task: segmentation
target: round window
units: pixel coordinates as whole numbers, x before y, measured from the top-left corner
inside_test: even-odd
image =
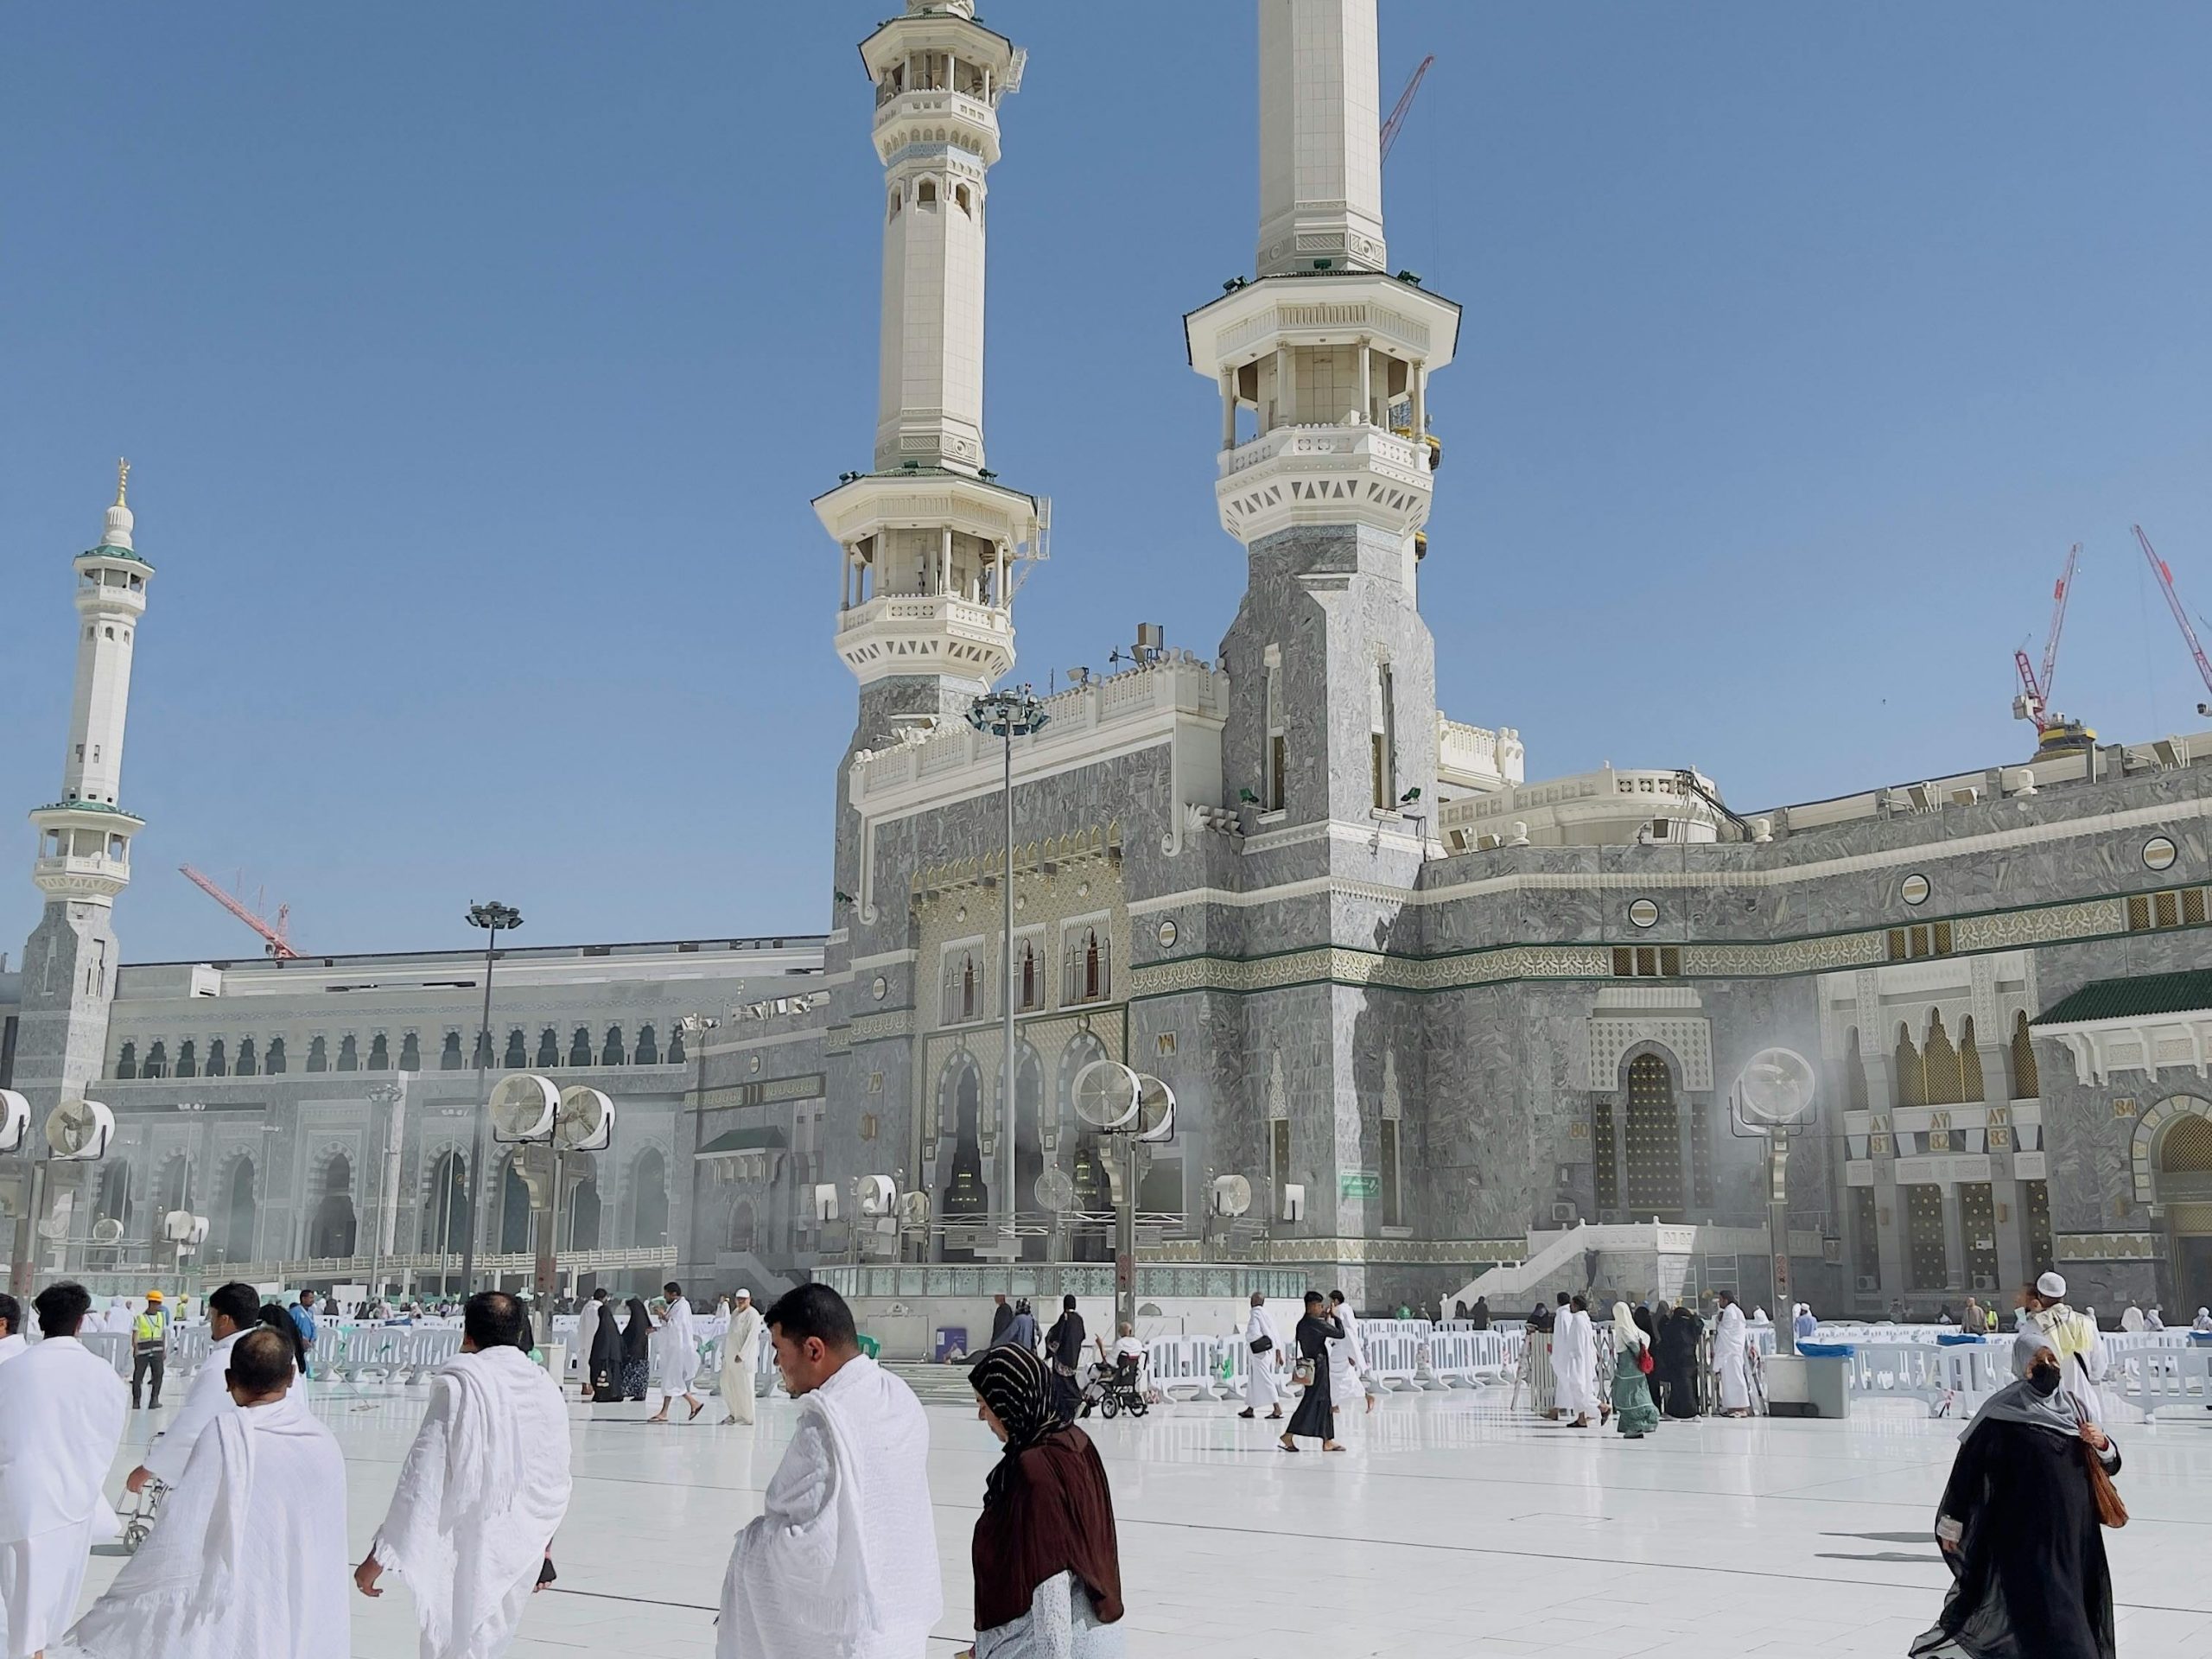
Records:
[[[1900,897],[1906,905],[1916,906],[1925,902],[1931,893],[1931,885],[1924,875],[1916,873],[1905,877],[1900,886]]]
[[[1179,935],[1178,926],[1173,918],[1161,919],[1157,930],[1158,943],[1162,949],[1172,948]]]
[[[1628,918],[1631,924],[1640,929],[1647,929],[1656,925],[1661,913],[1655,901],[1648,899],[1637,899],[1628,908]]]
[[[747,1068],[749,1072],[757,1074],[761,1068],[762,1062],[760,1055],[757,1052],[748,1057]]]
[[[2173,840],[2159,835],[2145,842],[2141,856],[2145,866],[2152,871],[2163,871],[2171,867],[2177,860],[2177,849]]]
[[[880,1001],[885,999],[887,994],[888,987],[888,981],[884,976],[879,975],[873,979],[871,991],[874,999]]]

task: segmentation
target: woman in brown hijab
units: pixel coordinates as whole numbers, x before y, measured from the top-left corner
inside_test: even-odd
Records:
[[[1045,1364],[1027,1349],[1009,1343],[988,1349],[969,1372],[979,1402],[978,1415],[1004,1443],[1004,1453],[989,1475],[972,1546],[976,1636],[972,1659],[1121,1659],[1125,1652],[1116,1536],[1110,1492],[1103,1464],[1084,1432],[1060,1420]]]

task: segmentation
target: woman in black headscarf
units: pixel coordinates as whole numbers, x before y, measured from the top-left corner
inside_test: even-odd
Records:
[[[627,1318],[621,1337],[620,1398],[643,1402],[650,1378],[650,1344],[653,1331],[652,1319],[643,1300],[634,1295],[626,1300]]]
[[[286,1308],[276,1303],[264,1303],[259,1308],[257,1317],[259,1324],[276,1331],[285,1337],[294,1354],[296,1367],[303,1377],[309,1374],[310,1353],[304,1338]]]
[[[1991,1396],[1962,1435],[1951,1476],[1938,1508],[1935,1533],[1955,1580],[1936,1624],[1908,1649],[1917,1659],[2003,1659],[2026,1654],[2039,1659],[2112,1659],[2116,1650],[2113,1600],[2097,1492],[2120,1467],[2120,1452],[2063,1384],[2059,1357],[2045,1335],[2031,1327],[2015,1340],[2012,1362],[2019,1379]]]
[[[1652,1311],[1639,1304],[1631,1308],[1631,1321],[1644,1335],[1654,1362],[1653,1369],[1643,1374],[1643,1382],[1646,1392],[1655,1410],[1659,1405],[1656,1376],[1658,1324]],[[1664,1302],[1660,1305],[1663,1315]]]
[[[611,1304],[602,1307],[594,1326],[590,1351],[585,1357],[588,1396],[593,1403],[616,1403],[623,1400],[624,1334],[615,1320]]]
[[[1046,1654],[1077,1659],[1118,1659],[1125,1649],[1118,1624],[1122,1613],[1116,1535],[1110,1491],[1102,1462],[1084,1432],[1060,1419],[1052,1375],[1033,1352],[1004,1343],[987,1350],[969,1373],[979,1402],[978,1415],[1004,1443],[1004,1453],[991,1471],[972,1543],[976,1659],[1040,1659]]]
[[[1064,1295],[1062,1314],[1046,1336],[1046,1350],[1054,1402],[1063,1422],[1072,1423],[1080,1408],[1082,1394],[1080,1374],[1086,1328],[1077,1309],[1075,1295]]]
[[[1680,1420],[1693,1419],[1700,1415],[1700,1396],[1696,1372],[1698,1351],[1703,1332],[1702,1322],[1690,1307],[1681,1305],[1657,1327],[1653,1378],[1660,1386],[1660,1403],[1667,1416]]]

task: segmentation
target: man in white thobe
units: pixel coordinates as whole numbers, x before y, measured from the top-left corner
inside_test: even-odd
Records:
[[[663,1287],[668,1302],[662,1335],[663,1343],[660,1409],[647,1421],[667,1422],[669,1408],[679,1393],[691,1407],[688,1421],[696,1418],[705,1403],[694,1391],[693,1386],[700,1363],[691,1306],[677,1282],[670,1281]]]
[[[766,1322],[753,1303],[748,1288],[738,1289],[721,1351],[720,1383],[726,1409],[725,1424],[753,1425],[755,1414],[755,1376],[760,1343]]]
[[[54,1652],[54,1659],[318,1659],[350,1651],[345,1462],[335,1439],[313,1415],[295,1382],[295,1351],[289,1334],[257,1326],[227,1343],[220,1369],[231,1408],[205,1424],[149,1536]]]
[[[580,1309],[575,1351],[581,1377],[582,1395],[588,1400],[594,1393],[591,1369],[591,1357],[600,1320],[604,1315],[608,1293],[602,1288],[594,1290]]]
[[[73,1614],[91,1546],[119,1535],[118,1519],[104,1495],[103,1482],[122,1436],[128,1412],[128,1390],[108,1361],[87,1350],[77,1338],[90,1306],[89,1294],[79,1285],[65,1281],[49,1285],[33,1300],[44,1339],[0,1369],[0,1615],[4,1615],[4,1659],[40,1654],[61,1637]]]
[[[1332,1370],[1332,1400],[1339,1402],[1346,1401],[1355,1393],[1364,1391],[1367,1412],[1375,1410],[1380,1393],[1371,1380],[1357,1318],[1340,1289],[1330,1292],[1330,1313],[1338,1319],[1345,1334],[1342,1339],[1331,1339],[1328,1344]],[[1342,1414],[1341,1402],[1337,1408]]]
[[[537,1587],[570,1497],[570,1436],[564,1402],[554,1380],[528,1357],[528,1322],[517,1298],[489,1290],[471,1295],[464,1307],[461,1354],[434,1376],[431,1403],[404,1464],[390,1509],[353,1580],[363,1593],[376,1598],[382,1571],[397,1570],[413,1591],[419,1625],[421,1659],[487,1659],[505,1650],[516,1635],[524,1605]]]
[[[1555,1317],[1552,1349],[1555,1402],[1560,1415],[1571,1418],[1571,1427],[1588,1427],[1591,1413],[1601,1411],[1597,1386],[1594,1329],[1582,1298],[1575,1297]]]
[[[910,1388],[861,1351],[850,1309],[828,1286],[808,1283],[781,1297],[766,1315],[779,1369],[800,1411],[793,1440],[765,1493],[763,1512],[739,1532],[722,1587],[716,1659],[922,1659],[944,1604],[927,1474],[928,1421]]]
[[[231,1353],[242,1333],[258,1325],[259,1294],[251,1286],[233,1281],[220,1287],[210,1296],[207,1311],[212,1345],[189,1387],[183,1406],[125,1481],[125,1489],[135,1496],[152,1479],[173,1489],[181,1482],[197,1440],[217,1416],[233,1409],[233,1393],[226,1374]]]
[[[1717,1292],[1719,1307],[1713,1340],[1713,1363],[1719,1375],[1721,1415],[1742,1418],[1750,1414],[1746,1351],[1747,1337],[1745,1320],[1731,1292]]]
[[[2040,1274],[2033,1287],[2023,1295],[2022,1308],[2025,1326],[2042,1332],[2060,1356],[2064,1386],[2094,1421],[2101,1422],[2103,1405],[2100,1386],[2107,1373],[2107,1352],[2101,1335],[2092,1317],[2071,1308],[2064,1300],[2067,1281],[2055,1271]]]
[[[22,1332],[22,1306],[13,1295],[0,1294],[0,1365],[26,1351],[28,1340]]]
[[[1268,1309],[1264,1293],[1254,1292],[1249,1299],[1250,1313],[1244,1332],[1248,1365],[1245,1408],[1237,1414],[1243,1419],[1254,1419],[1261,1414],[1263,1408],[1268,1417],[1277,1420],[1284,1416],[1281,1402],[1281,1393],[1278,1372],[1284,1361],[1282,1338]]]

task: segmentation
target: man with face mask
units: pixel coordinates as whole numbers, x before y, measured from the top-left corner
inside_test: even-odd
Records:
[[[2023,1332],[2040,1332],[2057,1355],[2066,1389],[2092,1420],[2103,1421],[2102,1402],[2098,1387],[2106,1376],[2107,1362],[2105,1345],[2094,1319],[2066,1305],[2067,1281],[2056,1272],[2045,1272],[2020,1294],[2024,1313]]]
[[[2059,1351],[2041,1332],[2031,1327],[2014,1344],[2015,1382],[1990,1397],[1965,1432],[1937,1516],[1935,1534],[1955,1579],[1937,1623],[1908,1649],[1913,1659],[1986,1659],[2032,1653],[2039,1659],[2112,1659],[2115,1650],[2113,1593],[2090,1471],[2092,1458],[2108,1476],[2121,1466],[2119,1451],[2066,1388]]]

